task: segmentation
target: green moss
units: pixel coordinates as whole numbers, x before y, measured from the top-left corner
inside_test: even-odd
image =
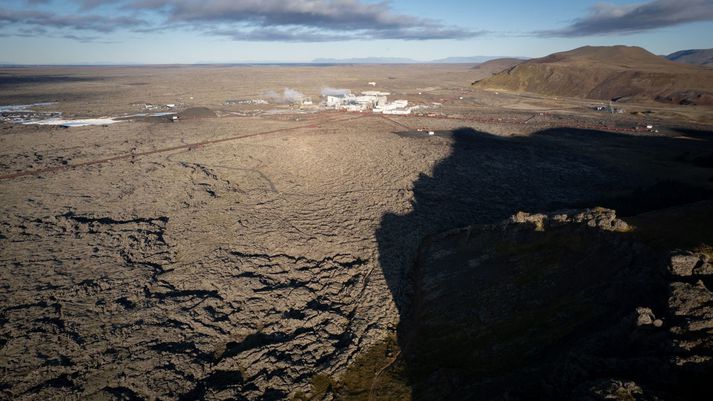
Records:
[[[522,266],[521,270],[514,278],[514,283],[520,286],[526,286],[543,280],[549,273],[558,269],[561,261],[565,255],[580,252],[588,245],[579,233],[568,232],[564,233],[556,229],[531,233],[534,237],[525,241],[505,240],[498,242],[494,247],[496,257],[514,262]]]
[[[369,400],[373,385],[372,400],[382,400],[407,401],[411,400],[411,391],[406,372],[405,366],[397,356],[399,355],[399,347],[395,336],[389,336],[383,341],[377,344],[358,357],[346,371],[337,385],[336,400]]]
[[[317,375],[312,378],[312,389],[313,393],[322,395],[333,390],[334,384],[333,380],[329,376],[325,375]]]
[[[516,258],[523,256],[530,256],[534,254],[543,254],[551,258],[545,262],[556,262],[558,256],[567,251],[573,251],[582,249],[583,242],[581,236],[569,231],[564,233],[556,228],[545,231],[537,231],[532,233],[532,237],[524,241],[519,241],[514,239],[504,240],[496,244],[494,248],[497,256]]]
[[[298,391],[292,396],[291,400],[294,401],[307,401],[311,400],[311,397],[303,392],[302,391]]]
[[[668,251],[676,249],[686,249],[703,253],[713,258],[713,202],[701,202],[699,203],[642,214],[627,219],[635,228],[635,235],[652,247],[662,250]]]
[[[596,316],[590,306],[576,299],[559,299],[535,309],[524,310],[516,316],[509,316],[501,321],[485,326],[477,322],[463,322],[457,325],[440,324],[436,326],[422,327],[417,334],[417,340],[409,351],[418,359],[411,371],[414,378],[424,378],[436,369],[442,368],[459,370],[474,375],[490,375],[507,372],[527,362],[527,355],[557,342],[583,325],[591,322]]]
[[[481,321],[476,315],[465,312],[450,315],[441,308],[425,304],[416,319],[420,324],[412,335],[413,339],[407,350],[411,359],[409,371],[413,383],[423,383],[436,371],[442,369],[455,371],[459,375],[485,377],[507,373],[529,362],[529,358],[540,358],[544,350],[597,319],[599,311],[590,296],[567,289],[568,279],[589,273],[572,268],[572,261],[591,253],[592,244],[591,230],[574,230],[569,227],[556,227],[541,231],[524,232],[514,236],[496,239],[487,262],[477,268],[490,270],[492,274],[505,270],[507,279],[518,288],[528,288],[537,299],[531,304],[525,303],[517,310],[509,311],[486,322]],[[454,284],[454,291],[460,291],[456,302],[449,300],[448,310],[469,311],[480,301],[489,302],[487,293],[472,297],[467,294],[467,288]],[[492,290],[495,296],[507,296],[507,286],[495,279]],[[551,292],[542,284],[552,277],[563,284]],[[428,390],[418,387],[416,391],[420,394]]]
[[[397,357],[399,353],[399,348],[395,336],[389,336],[358,356],[338,381],[326,375],[315,375],[311,381],[311,388],[310,393],[298,392],[293,395],[292,400],[297,401],[315,401],[323,399],[327,394],[332,394],[337,401],[378,400],[387,401],[411,401],[411,392],[404,365]]]
[[[334,392],[336,384],[330,376],[326,375],[320,374],[312,377],[311,382],[311,389],[309,393],[305,393],[301,391],[295,393],[292,398],[293,401],[314,401],[323,399],[325,395]]]

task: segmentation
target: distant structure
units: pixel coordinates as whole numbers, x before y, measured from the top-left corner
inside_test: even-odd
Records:
[[[339,110],[343,110],[355,112],[363,112],[371,110],[375,113],[392,114],[410,114],[412,109],[408,107],[408,100],[398,100],[388,103],[388,97],[391,93],[376,91],[365,91],[358,96],[351,93],[347,93],[327,95],[324,102],[325,107]]]
[[[408,105],[408,100],[396,100],[379,107],[373,109],[373,112],[378,113],[398,115],[404,115],[411,114],[411,109]]]
[[[373,87],[377,86],[376,85],[376,82],[368,82],[368,86],[369,85]]]
[[[262,99],[229,99],[224,102],[225,105],[263,105],[268,104],[268,102]]]

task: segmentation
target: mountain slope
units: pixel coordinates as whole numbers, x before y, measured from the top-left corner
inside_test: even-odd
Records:
[[[666,56],[666,59],[677,62],[681,63],[699,65],[709,66],[713,66],[713,49],[693,49],[691,50],[685,50],[676,52]]]
[[[629,98],[649,99],[686,104],[713,104],[713,72],[705,68],[677,63],[664,59],[638,47],[615,46],[611,47],[592,47],[588,46],[565,52],[557,53],[542,58],[529,60],[497,74],[490,78],[475,82],[474,86],[482,88],[537,93],[555,96],[589,98],[602,100]]]
[[[450,57],[433,60],[430,62],[442,64],[443,63],[447,64],[458,63],[463,64],[478,63],[482,63],[499,58],[492,56],[468,56],[464,57]]]
[[[318,58],[313,60],[312,63],[321,64],[470,64],[483,63],[502,58],[501,56],[455,56],[431,60],[418,60],[410,58],[369,57],[359,58],[348,58],[344,59],[330,58]]]
[[[524,59],[512,58],[500,58],[498,59],[490,60],[476,66],[473,69],[475,73],[475,80],[484,79],[489,77],[502,71],[513,67],[524,62]]]
[[[313,60],[312,63],[319,64],[408,64],[419,63],[416,60],[408,58],[396,58],[366,57],[364,58],[348,58],[344,59],[330,58],[318,58]]]

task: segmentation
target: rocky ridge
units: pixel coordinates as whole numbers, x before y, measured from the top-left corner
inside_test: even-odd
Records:
[[[399,340],[414,384],[414,399],[462,399],[523,400],[527,399],[612,400],[675,400],[698,399],[706,394],[707,378],[713,370],[713,261],[705,254],[681,250],[664,255],[637,240],[636,229],[616,217],[615,212],[605,208],[540,214],[518,213],[500,224],[455,229],[433,237],[422,246],[416,273],[417,298],[414,316]]]

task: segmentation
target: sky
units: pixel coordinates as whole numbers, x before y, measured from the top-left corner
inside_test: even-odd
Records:
[[[410,58],[423,61],[458,56],[504,56],[537,57],[586,45],[624,45],[641,46],[656,54],[668,54],[678,50],[713,47],[713,0],[613,0],[609,1],[569,0],[437,0],[134,0],[0,0],[0,64],[174,64],[264,62],[309,62],[318,58],[342,59],[371,57]]]

